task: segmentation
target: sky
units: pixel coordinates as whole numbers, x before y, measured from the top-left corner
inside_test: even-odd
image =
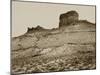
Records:
[[[12,37],[16,37],[24,34],[25,33],[26,33],[28,27],[34,27],[38,26],[38,25],[47,29],[56,28],[59,26],[59,18],[60,14],[65,13],[71,10],[74,10],[78,12],[79,14],[79,19],[82,20],[87,20],[93,23],[95,23],[95,6],[91,6],[75,5],[64,4],[46,3],[31,2],[21,1],[23,2],[19,1],[12,1]]]

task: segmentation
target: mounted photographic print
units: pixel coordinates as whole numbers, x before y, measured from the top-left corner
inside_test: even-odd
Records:
[[[30,1],[26,1],[12,0],[11,5],[11,74],[27,74],[55,72],[66,72],[71,71],[88,70],[92,70],[96,69],[96,14],[96,6],[94,5],[86,5],[59,3],[40,2]]]

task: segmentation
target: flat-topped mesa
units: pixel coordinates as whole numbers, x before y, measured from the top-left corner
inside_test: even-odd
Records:
[[[59,27],[70,25],[70,24],[74,23],[79,20],[79,15],[76,11],[72,10],[73,11],[69,11],[66,13],[61,14],[59,20],[61,21],[59,23]]]

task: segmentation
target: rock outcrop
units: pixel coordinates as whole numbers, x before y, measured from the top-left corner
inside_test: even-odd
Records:
[[[50,29],[52,30],[45,29],[39,26],[35,28],[28,28],[28,30],[25,34],[18,37],[12,38],[12,49],[11,54],[12,54],[11,58],[12,64],[12,72],[13,74],[30,73],[48,72],[61,71],[78,70],[91,69],[95,69],[96,67],[95,46],[96,42],[95,34],[96,28],[95,24],[89,22],[85,20],[78,20],[78,13],[74,11],[70,11],[66,13],[61,15],[60,16],[60,25],[59,23],[60,30],[59,28],[55,29]],[[74,23],[75,21],[75,25],[74,25],[70,23]]]
[[[70,23],[74,23],[79,20],[79,14],[75,11],[71,10],[73,11],[68,11],[67,13],[61,14],[59,20],[60,20],[59,24],[59,28],[60,27],[64,25],[67,25],[65,26],[72,24]]]
[[[42,31],[47,29],[42,28],[44,27],[39,26],[30,28],[28,26],[27,33],[32,33],[38,31]]]

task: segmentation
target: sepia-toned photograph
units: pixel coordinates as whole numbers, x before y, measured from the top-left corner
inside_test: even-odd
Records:
[[[11,3],[11,74],[17,74],[15,75],[22,74],[28,74],[41,73],[60,72],[78,71],[87,70],[95,70],[96,68],[96,6],[94,5],[86,5],[76,4],[58,3],[40,2],[32,1],[28,1],[12,0]]]

